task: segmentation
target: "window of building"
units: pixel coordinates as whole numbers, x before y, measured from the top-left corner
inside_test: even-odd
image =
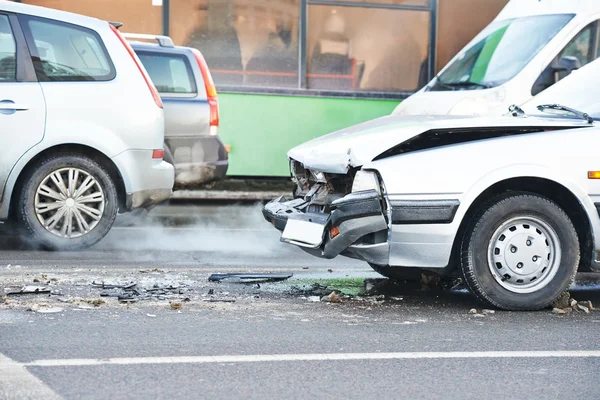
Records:
[[[69,24],[47,19],[31,17],[22,17],[23,24],[34,64],[38,80],[43,81],[104,81],[113,79],[115,75],[114,68],[104,47],[99,36],[93,31]]]
[[[0,81],[14,81],[16,78],[16,47],[15,42],[8,18],[6,15],[0,15]]]
[[[427,63],[429,47],[430,21],[430,12],[424,11],[368,8],[358,7],[341,7],[317,5],[310,5],[308,11],[307,50],[307,83],[309,89],[381,91],[391,92],[414,91],[427,81],[428,72]]]
[[[174,55],[167,55],[149,52],[139,51],[137,53],[140,59],[157,89],[160,93],[175,94],[196,94],[196,87],[191,68],[188,61],[184,56]]]
[[[298,87],[298,38],[299,4],[298,0],[171,0],[171,35],[176,44],[198,48],[203,54],[217,85],[293,88]]]

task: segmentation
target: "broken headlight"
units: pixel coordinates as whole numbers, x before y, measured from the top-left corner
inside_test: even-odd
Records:
[[[376,173],[371,171],[360,170],[355,175],[352,187],[352,192],[357,192],[371,190],[376,190],[379,195],[381,193],[378,179]]]

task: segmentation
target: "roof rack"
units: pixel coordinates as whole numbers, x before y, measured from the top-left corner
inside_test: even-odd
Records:
[[[137,39],[156,40],[161,47],[174,47],[174,44],[171,38],[167,36],[144,34],[122,33],[123,36],[128,39]]]

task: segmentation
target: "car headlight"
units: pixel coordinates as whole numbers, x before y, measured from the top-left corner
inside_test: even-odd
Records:
[[[380,194],[380,187],[377,176],[374,172],[368,171],[360,170],[355,175],[352,187],[352,192],[357,192],[371,190],[375,190]]]

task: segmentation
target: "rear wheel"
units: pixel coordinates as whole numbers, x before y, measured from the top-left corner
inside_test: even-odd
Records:
[[[62,155],[48,156],[40,162],[26,178],[17,199],[17,218],[28,236],[45,247],[58,250],[73,250],[86,248],[94,244],[104,237],[113,225],[118,209],[117,194],[115,186],[110,176],[99,164],[87,157],[78,155]]]
[[[496,198],[481,209],[472,220],[463,239],[461,249],[461,267],[465,283],[478,298],[489,305],[508,310],[534,310],[543,308],[548,306],[569,288],[574,279],[579,261],[579,244],[576,231],[570,219],[558,205],[544,197],[531,194],[511,194]]]

